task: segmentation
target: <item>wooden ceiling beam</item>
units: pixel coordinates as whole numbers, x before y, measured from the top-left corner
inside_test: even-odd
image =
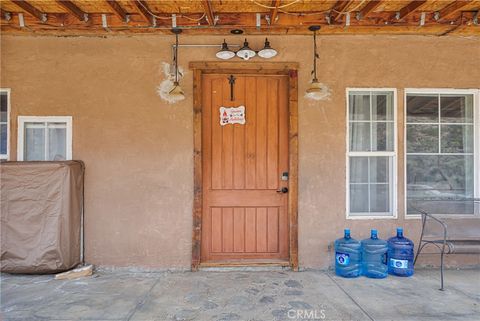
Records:
[[[446,20],[454,17],[463,7],[472,2],[472,1],[468,0],[464,0],[462,1],[454,1],[442,9],[438,11],[439,21]]]
[[[36,8],[26,1],[22,0],[11,0],[11,2],[12,2],[19,7],[42,22],[46,22],[47,20],[47,14],[43,12]]]
[[[131,1],[133,5],[136,9],[137,9],[139,13],[145,21],[147,21],[151,26],[155,26],[156,24],[156,20],[154,16],[149,12],[151,12],[145,0],[133,0]]]
[[[272,7],[274,7],[270,12],[270,25],[274,25],[278,17],[278,11],[280,4],[281,0],[272,0]]]
[[[88,14],[81,9],[73,3],[71,1],[61,0],[57,0],[56,3],[63,8],[76,17],[78,20],[86,22],[88,21]]]
[[[369,1],[359,12],[359,16],[358,14],[359,19],[362,19],[366,17],[376,9],[382,2],[382,0],[371,0],[373,1]]]
[[[413,1],[412,1],[408,4],[402,8],[396,13],[392,16],[392,20],[397,19],[397,20],[401,20],[409,16],[414,13],[417,9],[427,2],[428,1],[422,0],[423,1],[417,0]]]
[[[212,8],[211,1],[209,0],[203,0],[202,3],[202,5],[208,21],[208,23],[210,26],[214,26],[216,24],[215,20],[215,16]]]
[[[120,5],[116,0],[107,0],[107,4],[111,7],[115,15],[119,18],[125,22],[128,22],[129,20],[129,15]]]
[[[334,6],[333,6],[329,15],[330,19],[330,24],[335,24],[337,20],[352,1],[350,0],[340,0],[336,2]]]

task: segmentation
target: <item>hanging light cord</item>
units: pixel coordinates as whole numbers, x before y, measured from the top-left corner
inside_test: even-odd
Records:
[[[178,49],[179,43],[178,38],[178,34],[176,34],[176,38],[175,53],[174,57],[175,71],[175,83],[178,83]]]
[[[316,60],[318,55],[317,53],[316,36],[316,30],[315,30],[313,35],[314,39],[314,51],[313,68],[313,73],[314,77],[313,81],[319,81],[317,80],[316,69]]]

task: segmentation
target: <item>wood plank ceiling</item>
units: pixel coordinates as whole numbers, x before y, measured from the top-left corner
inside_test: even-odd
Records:
[[[455,1],[447,0],[408,1],[398,0],[360,0],[346,1],[324,0],[183,0],[172,1],[152,0],[77,0],[73,1],[59,0],[0,0],[1,30],[3,34],[44,34],[67,35],[112,34],[138,34],[167,33],[173,27],[179,27],[189,34],[229,34],[232,29],[241,29],[247,34],[309,34],[308,25],[321,25],[320,34],[393,34],[446,35],[471,35],[480,36],[479,17],[480,1],[460,0]]]

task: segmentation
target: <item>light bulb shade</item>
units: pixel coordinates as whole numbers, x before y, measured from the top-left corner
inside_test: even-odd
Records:
[[[322,89],[323,85],[320,83],[319,83],[317,79],[313,79],[309,87],[307,88],[306,93],[315,93],[320,92],[324,89]]]
[[[173,87],[168,94],[171,99],[175,101],[179,101],[185,99],[185,96],[183,91],[178,82],[174,82],[173,85]]]
[[[222,49],[216,53],[216,57],[220,59],[224,59],[225,60],[233,58],[235,55],[235,53],[229,49],[227,44],[224,39],[224,41],[222,44]]]
[[[270,44],[267,38],[266,37],[264,48],[258,52],[258,54],[260,57],[268,59],[273,57],[277,55],[278,52],[275,49],[271,48]]]
[[[324,84],[319,82],[316,78],[314,78],[311,83],[309,87],[307,88],[305,96],[306,98],[319,101],[320,100],[329,100],[331,94],[330,90],[328,86]]]
[[[250,48],[246,39],[245,40],[243,47],[238,51],[237,51],[236,55],[241,58],[245,60],[248,60],[256,55],[255,51],[254,51]]]

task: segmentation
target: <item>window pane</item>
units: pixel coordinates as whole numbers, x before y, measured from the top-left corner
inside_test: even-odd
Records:
[[[438,153],[438,129],[439,125],[407,125],[407,153]]]
[[[390,205],[389,194],[389,188],[388,184],[374,184],[370,186],[370,205],[371,207],[370,212],[390,213],[390,208],[389,203]]]
[[[370,94],[350,93],[349,98],[349,120],[370,120]]]
[[[368,183],[368,157],[350,157],[350,182],[353,183]]]
[[[8,120],[7,114],[8,106],[8,97],[7,93],[3,92],[4,93],[0,93],[0,121],[3,122],[7,122]]]
[[[369,157],[370,167],[370,182],[373,183],[388,183],[389,181],[389,157]]]
[[[390,91],[389,93],[376,93],[372,95],[372,120],[394,120],[393,113],[393,95]]]
[[[450,95],[442,95],[440,99],[441,115],[441,122],[454,123],[473,123],[473,96],[471,95],[456,96]]]
[[[56,128],[49,125],[49,151],[48,160],[66,160],[66,128]]]
[[[441,125],[441,153],[473,153],[473,125]]]
[[[350,151],[370,151],[370,122],[356,122],[354,123],[350,123],[349,136],[350,134]]]
[[[438,122],[438,95],[427,95],[411,94],[407,96],[407,123],[417,122],[425,122],[429,123],[434,122]]]
[[[453,198],[462,197],[473,198],[473,155],[459,156],[429,155],[425,156],[421,155],[409,155],[407,158],[407,198]]]
[[[357,213],[368,213],[368,184],[350,184],[350,212]]]
[[[385,123],[387,122],[373,122],[372,125],[372,151],[394,151],[394,124],[391,122]]]
[[[25,123],[25,129],[24,160],[29,161],[41,160],[41,161],[45,160],[45,127],[44,123]]]
[[[0,127],[0,154],[5,155],[7,154],[7,124],[1,124]]]

